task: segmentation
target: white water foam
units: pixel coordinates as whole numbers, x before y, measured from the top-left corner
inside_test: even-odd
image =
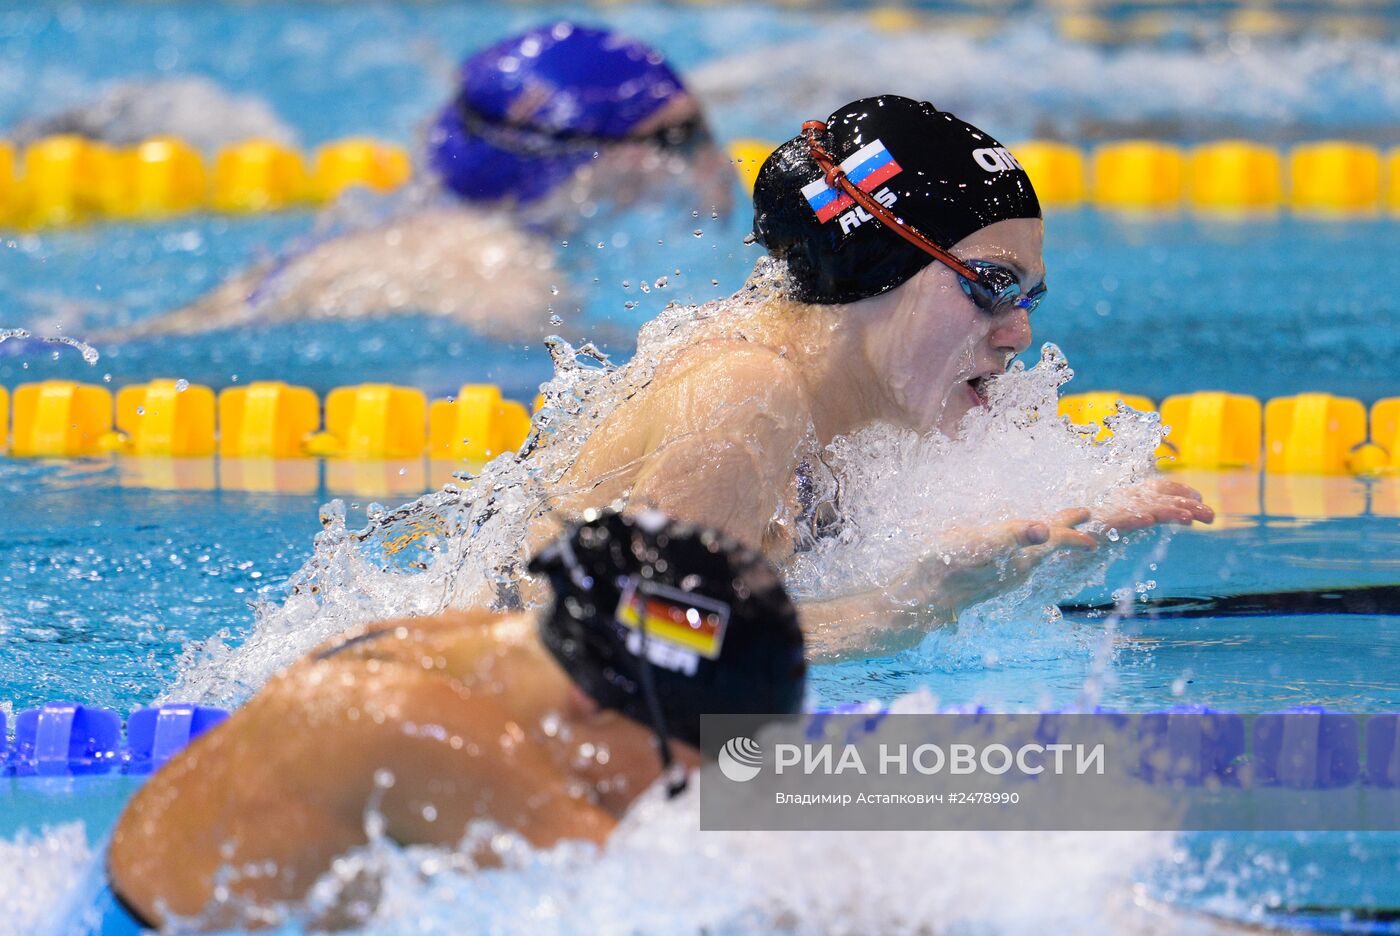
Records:
[[[368,528],[348,531],[342,504],[328,504],[312,558],[293,578],[284,604],[262,603],[246,641],[227,631],[185,652],[177,681],[164,697],[237,705],[276,672],[315,646],[352,626],[377,619],[430,614],[450,606],[489,604],[499,608],[516,607],[528,527],[560,493],[559,481],[590,434],[622,402],[647,384],[656,366],[703,328],[749,315],[782,285],[783,269],[764,260],[746,289],[735,297],[697,307],[671,306],[641,332],[637,356],[618,368],[588,346],[576,350],[557,338],[549,343],[557,374],[544,388],[546,403],[522,455],[501,455],[468,484],[450,486],[392,511],[373,505]],[[1074,429],[1056,415],[1056,393],[1072,373],[1054,346],[1048,346],[1035,369],[1016,368],[995,382],[989,407],[969,414],[957,443],[877,427],[834,442],[823,455],[842,494],[837,504],[839,533],[797,558],[788,571],[788,584],[799,597],[820,597],[878,585],[898,569],[938,549],[941,538],[956,528],[1018,518],[1041,519],[1067,507],[1101,507],[1151,472],[1160,429],[1154,415],[1126,414],[1116,418],[1117,435],[1097,445],[1090,430]],[[929,639],[944,665],[986,665],[987,653],[976,650],[1002,628],[998,644],[1027,658],[1091,653],[1098,633],[1073,631],[1059,620],[1053,601],[1100,577],[1117,551],[1105,550],[1090,563],[1062,559],[1047,563],[1017,591],[965,614],[959,629]]]
[[[381,896],[363,930],[372,933],[456,933],[468,919],[474,931],[498,933],[773,932],[813,933],[926,932],[1161,931],[1166,926],[1134,905],[1133,885],[1172,852],[1170,834],[700,833],[695,790],[673,804],[655,789],[636,805],[604,849],[570,845],[535,851],[507,833],[489,839],[506,867],[477,872],[470,864],[471,849],[399,848],[380,839],[340,860],[307,907],[282,908],[284,922],[295,931],[342,882],[377,877]],[[749,313],[781,282],[781,270],[765,262],[739,297],[695,308],[671,307],[644,329],[634,362],[616,368],[594,350],[551,341],[556,370],[524,457],[501,456],[468,484],[447,488],[392,511],[376,507],[366,530],[349,531],[342,505],[328,505],[314,556],[294,578],[286,602],[258,607],[253,632],[239,645],[230,634],[188,651],[170,696],[235,705],[313,645],[363,621],[475,602],[512,605],[528,519],[543,510],[583,441],[618,405],[648,383],[656,365],[702,325]],[[1050,514],[1062,507],[1103,504],[1149,471],[1157,437],[1156,419],[1125,413],[1114,441],[1100,446],[1055,415],[1055,394],[1071,373],[1051,346],[1034,369],[1016,371],[996,382],[988,409],[971,415],[957,444],[877,428],[833,443],[824,456],[841,486],[839,536],[795,562],[790,583],[803,594],[865,582],[930,549],[961,523]],[[1017,628],[1027,607],[1042,608],[1065,586],[1083,584],[1085,568],[1067,564],[1020,588],[1015,599],[978,613]],[[895,701],[896,711],[936,711],[938,702],[926,690]],[[1053,641],[1038,652],[1062,652]]]
[[[1145,912],[1138,904],[1138,883],[1168,863],[1182,861],[1170,833],[1002,832],[700,832],[700,778],[673,801],[659,782],[637,801],[603,848],[573,842],[542,850],[530,847],[517,835],[483,824],[470,828],[457,848],[400,847],[382,837],[382,822],[372,807],[365,816],[368,844],[339,858],[302,905],[256,908],[256,918],[298,933],[329,906],[354,906],[370,880],[378,900],[358,903],[361,934],[454,934],[464,931],[497,934],[768,934],[957,933],[1037,934],[1045,932],[1183,933],[1203,931],[1196,920]],[[937,700],[925,691],[897,701],[890,710],[912,714],[938,712]],[[479,869],[470,856],[489,851],[501,867]]]
[[[109,83],[96,95],[56,113],[33,117],[12,127],[7,135],[21,145],[52,134],[74,133],[114,145],[131,146],[153,136],[173,135],[210,154],[218,148],[248,139],[269,139],[288,144],[296,143],[296,134],[260,97],[232,92],[203,77],[184,76],[168,78]]]
[[[472,931],[496,934],[736,934],[784,932],[796,934],[939,933],[1148,932],[1166,928],[1131,904],[1135,875],[1169,855],[1171,836],[1151,833],[743,833],[698,831],[698,792],[693,789],[670,803],[656,787],[635,806],[601,852],[571,844],[538,852],[506,837],[498,842],[507,867],[473,874],[462,870],[458,852],[369,846],[340,868],[342,874],[372,868],[383,882],[379,907],[362,931],[374,934],[455,934],[470,919]]]
[[[1155,450],[1163,434],[1158,416],[1126,409],[1109,419],[1116,432],[1101,443],[1093,440],[1097,427],[1076,427],[1057,415],[1058,391],[1074,375],[1057,347],[1046,344],[1039,364],[1027,370],[1018,362],[990,387],[989,406],[968,412],[956,440],[882,426],[835,440],[823,454],[839,493],[840,531],[797,557],[787,575],[788,585],[799,598],[879,588],[923,556],[935,554],[957,539],[957,531],[1006,521],[1045,519],[1068,507],[1098,510],[1109,507],[1155,473]],[[1092,654],[1103,638],[1102,627],[1071,627],[1061,616],[1055,603],[1103,580],[1108,568],[1124,551],[1111,545],[1093,554],[1062,554],[1042,564],[1024,585],[960,613],[958,627],[933,631],[915,657],[921,668],[949,670]]]
[[[1269,41],[1236,36],[1202,46],[1170,47],[1135,45],[1114,48],[1067,41],[1048,23],[1031,17],[986,39],[936,25],[894,33],[878,31],[858,17],[836,17],[840,25],[813,38],[787,42],[707,63],[690,74],[690,84],[711,107],[743,112],[738,132],[774,137],[772,127],[789,128],[776,137],[794,135],[803,118],[824,118],[835,106],[876,93],[895,93],[926,100],[975,124],[992,128],[1005,141],[1045,135],[1077,142],[1136,134],[1197,139],[1242,135],[1285,140],[1326,127],[1337,133],[1384,134],[1400,102],[1400,47],[1375,40],[1312,37],[1296,41]]]
[[[57,908],[69,907],[83,883],[83,870],[92,862],[93,854],[81,822],[73,822],[36,832],[22,831],[12,840],[0,839],[0,936],[33,936],[52,924]]]

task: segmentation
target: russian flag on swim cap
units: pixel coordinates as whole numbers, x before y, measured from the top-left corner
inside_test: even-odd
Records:
[[[877,187],[902,171],[899,165],[880,140],[876,139],[840,163],[840,168],[852,183],[864,192],[873,192]],[[824,224],[855,204],[850,196],[828,185],[824,176],[803,187],[801,191],[815,212],[819,221]]]

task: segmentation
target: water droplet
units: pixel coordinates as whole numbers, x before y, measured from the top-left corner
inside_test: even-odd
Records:
[[[691,214],[693,218],[698,218],[699,216],[699,211],[697,210],[692,210]]]
[[[651,287],[647,282],[643,281],[639,283],[640,290],[644,293],[650,293]]]
[[[408,469],[405,467],[401,467],[398,472],[398,476],[402,477],[407,475]]]
[[[136,410],[136,415],[144,415],[145,411],[144,407],[140,407],[138,406]]]
[[[714,278],[712,278],[711,282],[712,286],[718,287],[719,285],[719,280]]]
[[[560,291],[557,285],[551,285],[550,288],[551,295],[558,296]]]
[[[563,240],[562,242],[561,240],[561,247],[566,248],[569,246],[569,242],[567,240]]]
[[[744,245],[751,245],[757,242],[757,236],[751,232],[744,236],[743,241]]]
[[[1120,538],[1120,534],[1116,528],[1110,528],[1105,535],[1110,542],[1117,542]]]
[[[694,237],[698,238],[702,238],[704,233],[702,229],[696,229],[692,232]]]
[[[631,286],[630,281],[626,280],[622,280],[622,287],[625,289],[629,289]]]
[[[605,245],[604,241],[599,241],[596,245],[597,249],[604,249]]]
[[[628,301],[624,303],[624,309],[631,310],[636,308],[638,303],[634,301]]]
[[[190,385],[188,380],[182,378],[177,380],[175,384],[175,388],[177,392],[182,393],[188,389]]]
[[[549,317],[549,324],[554,327],[557,327],[563,323],[563,319],[555,313]]]
[[[664,289],[668,284],[668,278],[664,276],[658,278],[653,285],[655,289]]]
[[[102,378],[105,383],[110,383],[112,379],[112,375],[109,373],[105,373]]]

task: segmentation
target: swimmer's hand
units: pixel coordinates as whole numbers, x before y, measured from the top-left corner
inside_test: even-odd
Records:
[[[954,619],[960,610],[1009,590],[1024,582],[1033,570],[1046,560],[1061,553],[1095,551],[1101,542],[1097,536],[1076,528],[1091,521],[1091,512],[1083,508],[1070,508],[1044,520],[1015,520],[982,527],[952,530],[945,538],[940,547],[918,562],[915,568],[891,589],[891,597],[897,601],[912,601],[937,605]]]
[[[1190,526],[1193,522],[1212,523],[1215,517],[1213,509],[1204,503],[1200,493],[1187,485],[1162,478],[1155,478],[1129,488],[1110,500],[1108,505],[1095,511],[1084,529],[1105,542],[1126,534],[1152,526],[1166,524]]]
[[[1064,511],[1049,519],[1013,521],[950,531],[936,549],[895,580],[879,590],[801,604],[801,613],[809,654],[813,659],[828,660],[893,653],[914,645],[931,629],[954,622],[960,610],[1002,593],[1023,582],[1038,565],[1050,557],[1065,552],[1090,552],[1098,548],[1098,538],[1074,527],[1090,521],[1090,511],[1078,508]]]
[[[980,528],[953,531],[938,550],[921,560],[912,576],[902,582],[904,595],[934,602],[955,616],[958,611],[1020,585],[1039,564],[1060,553],[1092,551],[1131,532],[1162,524],[1186,525],[1213,522],[1214,512],[1194,489],[1178,482],[1157,478],[1131,487],[1099,509],[1069,508],[1046,520],[1013,521]]]

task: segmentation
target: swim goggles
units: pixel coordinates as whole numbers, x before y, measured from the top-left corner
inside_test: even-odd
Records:
[[[520,156],[533,157],[557,156],[573,152],[589,153],[624,143],[647,143],[663,149],[683,149],[708,140],[710,135],[703,119],[698,113],[677,123],[662,127],[649,133],[617,137],[591,134],[563,129],[552,129],[514,122],[486,114],[474,106],[463,92],[455,101],[455,110],[466,130],[496,147]]]
[[[1000,265],[986,261],[972,260],[965,263],[978,274],[978,280],[971,280],[955,268],[961,287],[979,309],[994,315],[1011,308],[1024,309],[1028,315],[1034,312],[1045,296],[1047,288],[1043,282],[1028,292],[1022,293],[1020,281],[1012,271]]]
[[[824,172],[827,185],[840,190],[886,227],[954,271],[964,292],[978,308],[989,314],[997,314],[1012,308],[1024,309],[1029,315],[1040,303],[1047,291],[1044,283],[1023,294],[1019,279],[1007,268],[985,261],[962,261],[914,227],[898,217],[852,182],[824,147],[819,138],[828,129],[823,121],[811,120],[803,123],[802,132],[808,144],[810,156]]]

